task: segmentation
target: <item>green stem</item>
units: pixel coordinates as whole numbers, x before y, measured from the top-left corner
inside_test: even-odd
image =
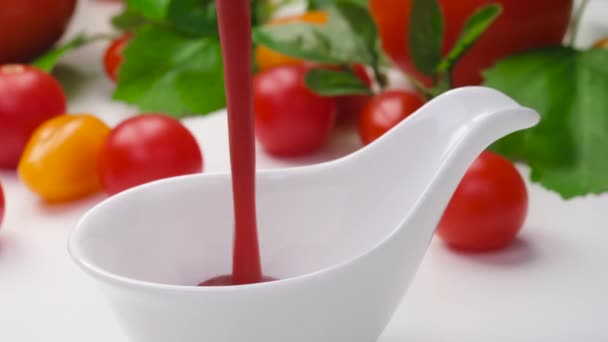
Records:
[[[90,43],[100,41],[110,41],[119,38],[120,36],[119,34],[109,33],[97,33],[92,35],[87,38],[87,43]]]
[[[573,48],[575,44],[578,36],[581,24],[581,20],[584,13],[589,3],[589,0],[582,0],[582,1],[577,10],[574,16],[573,22],[571,24],[571,31],[569,39],[569,45]]]
[[[439,78],[437,83],[436,83],[435,87],[430,90],[431,93],[433,98],[438,96],[451,89],[452,87],[452,82],[450,74],[447,74],[442,77]]]
[[[421,82],[408,74],[404,74],[408,80],[421,95],[422,95],[428,100],[432,99],[435,95],[433,89],[427,87]]]
[[[372,66],[374,77],[377,81],[382,91],[386,88],[388,84],[388,80],[386,74],[381,71],[379,66],[378,63],[374,63]]]

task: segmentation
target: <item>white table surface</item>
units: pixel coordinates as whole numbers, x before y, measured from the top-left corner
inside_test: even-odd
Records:
[[[448,250],[439,241],[434,241],[411,288],[380,342],[438,342],[443,341],[476,342],[608,341],[608,208],[608,195],[564,202],[557,196],[531,184],[530,188],[531,202],[530,215],[520,239],[514,246],[502,252],[484,255],[464,255]],[[26,190],[13,173],[2,171],[0,175],[7,198],[7,215],[0,236],[0,341],[21,342],[59,341],[64,342],[126,342],[105,301],[93,282],[76,268],[69,258],[66,249],[66,238],[79,217],[96,202],[103,200],[102,196],[66,205],[48,206]],[[112,124],[134,113],[133,109],[109,100],[113,85],[102,75],[100,57],[104,44],[97,44],[70,55],[69,63],[76,66],[83,85],[71,91],[70,111],[75,112],[93,112]],[[223,114],[185,121],[195,133],[204,150],[207,172],[228,171],[227,131]],[[343,155],[357,148],[357,140],[351,133],[337,135],[324,152],[312,157],[287,161],[272,159],[259,152],[259,168],[284,167],[326,160]],[[107,16],[118,10],[118,6],[81,0],[80,7],[70,32],[108,30]],[[586,44],[608,30],[608,2],[597,1],[592,4],[583,27],[581,43]]]

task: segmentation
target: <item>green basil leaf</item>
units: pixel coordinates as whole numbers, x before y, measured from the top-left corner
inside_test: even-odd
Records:
[[[147,26],[140,29],[123,53],[125,59],[120,69],[119,83],[114,94],[114,99],[121,100],[138,107],[142,111],[164,112],[177,117],[208,113],[225,107],[224,82],[220,43],[217,37],[187,37],[167,28],[158,26]]]
[[[169,5],[167,16],[169,21],[176,29],[185,34],[200,35],[217,35],[217,20],[215,8],[213,0],[172,0]]]
[[[305,77],[305,82],[308,88],[314,92],[322,96],[360,95],[371,95],[371,91],[369,87],[351,71],[343,71],[323,69],[314,69],[309,71]]]
[[[437,0],[413,0],[411,9],[408,39],[409,48],[414,64],[419,71],[431,77],[436,77],[437,69],[441,59],[441,52],[444,36],[445,25],[440,6]]]
[[[268,1],[262,0],[252,0],[252,24],[254,27],[262,24],[272,19],[273,16],[276,10],[276,6],[272,3]]]
[[[264,26],[254,30],[253,37],[256,44],[265,46],[273,50],[286,55],[319,63],[338,64],[349,64],[358,63],[372,65],[378,58],[366,43],[373,40],[372,35],[375,28],[368,12],[360,6],[341,2],[340,6],[332,7],[329,11],[329,21],[326,25],[303,23]],[[357,25],[366,26],[360,29]],[[364,37],[359,35],[364,33]]]
[[[125,31],[131,31],[136,29],[148,23],[148,20],[141,14],[128,9],[126,9],[121,13],[111,18],[111,22],[113,26],[117,29]]]
[[[494,22],[502,12],[502,6],[498,4],[492,4],[483,7],[476,11],[467,21],[459,37],[451,51],[448,54],[441,62],[438,68],[438,72],[449,72],[458,61],[477,41],[483,34]]]
[[[274,51],[290,56],[320,63],[337,64],[345,62],[344,56],[337,55],[332,43],[325,33],[321,25],[297,23],[293,24],[268,26],[264,26],[254,30],[253,37],[255,43],[265,46]]]
[[[126,0],[128,10],[138,13],[149,19],[156,20],[164,20],[167,15],[167,11],[171,0]]]
[[[333,4],[337,1],[333,0],[310,0],[309,3],[308,9],[311,10],[315,10],[327,8],[333,6]],[[368,7],[368,0],[343,0],[366,8]]]
[[[555,191],[565,198],[608,192],[608,158],[604,158],[608,148],[608,99],[605,95],[605,89],[608,89],[608,50],[577,51],[567,48],[558,47],[529,52],[511,57],[500,62],[493,68],[485,72],[486,84],[508,94],[521,104],[536,109],[542,116],[541,123],[534,128],[513,134],[493,145],[494,150],[513,159],[526,161],[532,169],[532,180],[538,182],[547,188]]]
[[[368,64],[376,65],[379,58],[377,53],[377,49],[379,42],[379,35],[375,23],[368,10],[364,7],[354,4],[351,2],[342,0],[337,2],[333,8],[334,14],[340,16],[340,19],[347,24],[351,34],[360,45],[361,54],[367,54]]]

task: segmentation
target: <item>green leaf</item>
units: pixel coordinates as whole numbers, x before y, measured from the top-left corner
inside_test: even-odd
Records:
[[[186,37],[172,30],[156,26],[148,26],[140,29],[135,37],[124,51],[125,60],[120,69],[120,81],[113,97],[139,107],[141,111],[163,112],[178,117],[208,113],[224,107],[225,101],[222,61],[219,40],[215,37]]]
[[[452,68],[460,59],[478,40],[483,34],[494,22],[502,12],[502,6],[498,4],[491,4],[481,8],[469,17],[453,48],[441,62],[438,68],[438,72],[451,72]]]
[[[309,3],[308,9],[311,10],[315,10],[327,8],[333,6],[333,4],[337,1],[335,0],[310,0]],[[368,6],[368,0],[344,0],[342,1],[347,1],[356,5],[367,8]]]
[[[80,34],[65,44],[55,48],[49,51],[32,62],[31,64],[36,67],[47,72],[51,72],[58,62],[63,55],[68,52],[72,50],[83,46],[90,41],[85,34]]]
[[[598,194],[608,191],[608,136],[608,99],[605,95],[605,91],[608,87],[608,50],[577,51],[561,47],[530,52],[507,58],[485,73],[486,85],[496,88],[508,94],[521,104],[536,109],[542,116],[542,122],[535,128],[510,135],[493,146],[494,150],[511,158],[526,161],[531,167],[533,180],[567,198],[590,194]]]
[[[271,2],[263,0],[252,0],[252,24],[254,27],[264,23],[271,20],[276,10],[276,6]]]
[[[305,81],[307,87],[316,93],[322,96],[360,95],[371,95],[371,91],[369,87],[351,71],[342,71],[323,69],[313,69],[306,74]]]
[[[171,0],[126,0],[128,10],[133,12],[138,13],[149,19],[156,20],[164,20],[167,15],[167,11]]]
[[[302,23],[280,25],[264,26],[254,30],[253,38],[256,43],[286,55],[319,63],[336,64],[351,64],[355,63],[368,64],[373,64],[377,58],[368,45],[368,41],[372,41],[371,34],[375,28],[368,12],[359,6],[344,1],[339,6],[331,8],[329,22],[325,25]]]
[[[444,21],[440,6],[437,0],[413,0],[410,17],[410,24],[408,38],[408,42],[413,62],[417,69],[423,73],[432,77],[436,76],[438,66],[441,59],[441,50],[444,37]]]
[[[112,25],[116,28],[120,30],[127,31],[131,31],[136,29],[148,23],[149,22],[144,16],[139,13],[132,10],[126,9],[121,13],[113,17],[111,20]]]
[[[320,63],[337,64],[345,62],[349,57],[337,54],[330,40],[325,34],[321,25],[296,23],[298,24],[294,24],[267,26],[263,26],[253,31],[253,38],[256,43],[267,47],[270,49],[286,55]]]
[[[178,30],[185,34],[200,35],[217,35],[218,31],[217,26],[217,18],[213,0],[172,0],[169,5],[167,17],[170,23]]]
[[[366,8],[347,1],[342,0],[337,2],[333,10],[334,15],[339,16],[341,20],[347,24],[350,31],[360,45],[361,53],[368,53],[369,64],[377,65],[379,57],[376,49],[379,43],[379,35],[374,21],[369,12]]]

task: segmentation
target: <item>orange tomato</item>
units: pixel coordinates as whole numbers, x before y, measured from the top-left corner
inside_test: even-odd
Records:
[[[283,65],[304,64],[305,61],[285,55],[281,54],[263,46],[258,46],[255,53],[258,66],[262,71],[275,67]],[[312,11],[301,15],[291,16],[278,18],[270,21],[267,25],[281,25],[295,23],[303,23],[326,24],[328,21],[329,17],[327,13],[322,11]]]
[[[34,132],[27,145],[18,166],[18,172],[21,179],[31,190],[39,195],[48,202],[65,202],[81,198],[99,191],[101,186],[97,171],[97,162],[99,153],[110,131],[109,127],[96,117],[86,114],[78,115],[62,115],[49,120],[44,123]]]

